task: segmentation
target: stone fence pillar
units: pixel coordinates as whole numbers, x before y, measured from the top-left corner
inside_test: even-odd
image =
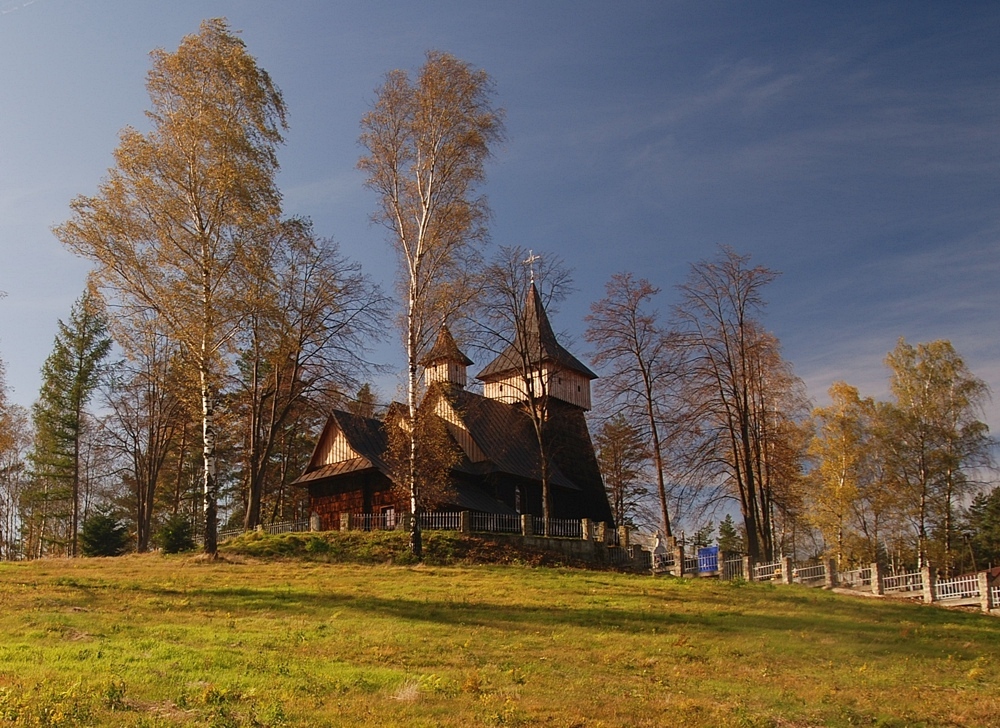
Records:
[[[936,581],[935,574],[929,565],[923,565],[920,570],[922,583],[922,589],[923,599],[925,603],[932,603],[935,599],[935,589]]]
[[[683,571],[684,567],[684,546],[676,542],[673,551],[673,559],[674,563],[673,572],[676,577],[683,577],[684,573]]]
[[[838,584],[837,567],[836,560],[831,558],[826,560],[824,574],[824,588],[829,589],[835,588]]]
[[[591,520],[587,518],[581,519],[581,527],[582,539],[585,541],[593,541],[593,526]]]
[[[340,531],[348,531],[352,529],[353,523],[352,513],[340,513]]]
[[[471,531],[471,515],[469,511],[461,511],[459,515],[459,532],[463,534],[469,534]]]
[[[979,594],[980,592],[981,608],[983,612],[988,613],[995,607],[1000,606],[993,603],[992,594],[992,583],[989,572],[985,571],[977,573]]]
[[[780,583],[785,584],[793,584],[793,570],[791,558],[783,556],[779,559],[780,565]]]
[[[621,526],[618,528],[619,540],[619,546],[624,549],[628,549],[630,547],[629,534],[629,529],[625,526]]]
[[[870,564],[871,576],[871,593],[878,595],[884,595],[883,580],[882,570],[880,565],[877,561]]]
[[[751,582],[754,580],[753,567],[753,562],[750,556],[743,556],[742,560],[743,578],[747,581]]]
[[[309,524],[309,530],[314,532],[322,530],[322,524],[320,515],[314,511],[310,513]]]
[[[526,537],[533,536],[533,516],[530,514],[522,514],[521,519],[521,525],[522,535]]]

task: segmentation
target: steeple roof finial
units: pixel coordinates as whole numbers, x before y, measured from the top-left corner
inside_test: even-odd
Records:
[[[515,337],[514,341],[477,375],[477,379],[484,380],[507,372],[521,372],[525,353],[533,366],[546,361],[551,362],[561,368],[579,373],[589,379],[597,379],[596,375],[566,349],[558,343],[546,313],[537,287],[532,283],[529,290],[523,314],[524,320]]]
[[[533,253],[533,250],[529,249],[529,255],[522,263],[525,265],[529,266],[530,272],[530,280],[532,287],[535,283],[535,272],[534,263],[541,260],[541,256]]]

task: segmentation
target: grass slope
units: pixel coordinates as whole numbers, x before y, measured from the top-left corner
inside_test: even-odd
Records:
[[[1000,726],[1000,619],[905,603],[847,597],[802,587],[686,580],[547,567],[363,565],[229,555],[223,562],[153,555],[0,564],[0,726],[219,726],[659,726]],[[257,537],[255,550],[304,551],[307,543]],[[331,550],[314,544],[308,553],[330,557]],[[369,541],[368,560],[382,553]]]

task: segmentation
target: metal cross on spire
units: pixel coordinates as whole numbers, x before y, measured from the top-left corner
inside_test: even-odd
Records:
[[[533,285],[535,281],[535,272],[534,263],[541,260],[541,256],[533,253],[533,250],[529,250],[529,255],[523,262],[523,264],[529,266],[530,270],[530,280]]]

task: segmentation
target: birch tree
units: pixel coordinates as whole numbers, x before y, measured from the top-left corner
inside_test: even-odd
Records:
[[[360,142],[367,151],[357,165],[366,175],[366,186],[377,194],[378,204],[372,220],[388,228],[391,244],[400,261],[399,287],[403,300],[403,333],[407,364],[407,405],[410,422],[416,422],[418,402],[418,362],[442,323],[464,298],[454,294],[470,249],[487,238],[488,206],[478,189],[485,179],[485,164],[503,133],[503,113],[493,105],[493,82],[487,74],[444,52],[431,51],[414,79],[403,70],[391,71],[377,90],[372,109],[362,117]],[[416,472],[417,440],[414,434],[410,439],[409,465],[404,486],[409,493],[412,529],[411,548],[418,557],[421,553]]]
[[[182,347],[185,360],[195,373],[202,411],[203,476],[206,554],[216,553],[218,486],[215,449],[215,403],[232,337],[252,301],[246,299],[245,281],[254,275],[267,275],[267,271],[247,271],[247,266],[268,256],[254,255],[255,246],[266,245],[280,215],[280,196],[274,181],[278,166],[276,151],[286,127],[285,106],[279,90],[222,18],[203,22],[199,33],[185,37],[175,53],[155,49],[146,82],[152,106],[146,114],[153,129],[145,134],[127,127],[114,154],[115,164],[94,197],[80,196],[72,202],[73,217],[54,231],[65,246],[95,263],[94,278],[124,310],[148,310],[160,319],[163,329]]]
[[[890,387],[895,398],[892,437],[894,450],[892,473],[896,487],[908,494],[917,533],[918,563],[926,563],[932,525],[940,531],[940,557],[947,569],[953,562],[952,544],[955,529],[956,503],[976,484],[974,473],[976,468],[991,465],[992,444],[986,425],[979,418],[989,395],[987,385],[973,374],[949,342],[942,340],[910,346],[902,338],[885,360],[891,372]]]

